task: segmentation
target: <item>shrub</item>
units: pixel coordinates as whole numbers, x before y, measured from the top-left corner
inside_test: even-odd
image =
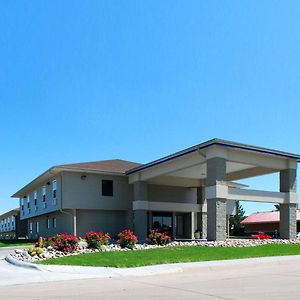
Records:
[[[88,245],[88,248],[97,249],[102,249],[100,248],[104,245],[108,245],[111,238],[109,234],[108,233],[104,234],[102,232],[98,232],[92,231],[85,234],[85,239]]]
[[[150,230],[148,237],[148,242],[153,245],[158,245],[162,246],[167,244],[171,241],[171,237],[166,233],[164,232],[160,232],[157,230]]]
[[[50,246],[54,247],[54,242],[52,237],[45,238],[41,237],[39,237],[39,239],[35,243],[35,247],[46,248]]]
[[[117,242],[118,242],[121,248],[126,248],[133,249],[138,240],[137,236],[135,236],[133,232],[131,230],[127,229],[125,230],[124,230],[118,234],[118,238]]]
[[[76,236],[69,234],[58,234],[50,238],[48,238],[46,242],[46,245],[48,242],[48,246],[52,245],[54,249],[66,253],[72,253],[77,250],[78,244],[78,239]]]
[[[41,255],[43,253],[43,249],[40,247],[32,247],[34,248],[29,248],[27,251],[29,255],[33,256],[37,255]]]

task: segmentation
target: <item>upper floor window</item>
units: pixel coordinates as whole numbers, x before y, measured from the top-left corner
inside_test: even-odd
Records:
[[[27,198],[27,207],[29,210],[30,206],[30,195],[28,195]]]
[[[113,196],[113,181],[111,180],[102,180],[102,196]]]
[[[35,191],[34,194],[34,205],[37,206],[37,191]]]
[[[42,189],[42,201],[45,202],[46,200],[46,186],[43,186]]]
[[[21,210],[24,210],[24,202],[23,198],[20,198],[20,204]]]
[[[56,199],[57,193],[57,182],[58,181],[54,180],[52,182],[52,193],[53,199]]]

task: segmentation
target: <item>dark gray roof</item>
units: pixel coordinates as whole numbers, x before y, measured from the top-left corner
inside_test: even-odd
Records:
[[[189,154],[193,152],[201,150],[215,145],[249,151],[257,152],[265,154],[278,156],[292,159],[296,159],[299,163],[300,159],[300,155],[281,151],[272,149],[254,146],[225,140],[214,138],[214,139],[201,143],[183,150],[167,156],[135,168],[127,171],[126,174],[129,175],[134,173],[148,168],[170,160]]]

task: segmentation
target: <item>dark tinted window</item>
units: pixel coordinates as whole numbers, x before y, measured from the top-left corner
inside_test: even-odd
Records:
[[[111,180],[102,180],[102,195],[105,196],[113,196],[113,181]]]

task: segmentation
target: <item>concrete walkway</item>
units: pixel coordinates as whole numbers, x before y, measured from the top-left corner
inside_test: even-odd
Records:
[[[289,257],[248,260],[237,260],[233,262],[222,262],[187,264],[182,264],[182,271],[166,274],[158,274],[151,276],[119,276],[111,278],[84,279],[64,281],[72,274],[62,273],[63,269],[57,269],[50,272],[43,272],[35,270],[26,270],[12,266],[8,267],[14,269],[14,273],[18,276],[17,268],[23,275],[23,282],[28,284],[10,286],[1,285],[1,299],[44,299],[142,299],[261,299],[300,299],[299,281],[300,277],[300,256]],[[28,283],[28,277],[32,277],[34,273],[40,276],[39,283]],[[55,279],[51,275],[56,275],[57,282],[42,282]],[[80,276],[85,274],[76,274]],[[3,270],[1,264],[0,269]]]

